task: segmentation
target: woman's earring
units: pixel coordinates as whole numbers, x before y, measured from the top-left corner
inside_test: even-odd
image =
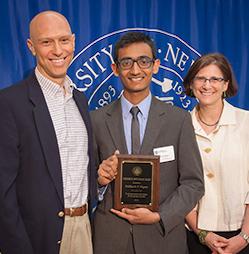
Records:
[[[195,97],[192,89],[190,87],[190,97]]]
[[[222,97],[225,98],[227,97],[226,92],[227,91],[223,91],[223,93]]]

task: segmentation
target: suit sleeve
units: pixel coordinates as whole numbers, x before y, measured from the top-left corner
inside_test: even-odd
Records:
[[[32,246],[26,231],[19,209],[16,190],[16,180],[18,176],[18,172],[20,163],[19,152],[20,146],[18,138],[18,130],[15,121],[14,115],[4,98],[0,95],[0,170],[0,249],[3,254],[7,253],[16,254],[33,254]]]
[[[175,190],[160,206],[161,225],[163,223],[164,230],[166,235],[179,224],[184,222],[185,216],[194,208],[198,201],[204,194],[204,183],[203,174],[202,163],[198,147],[196,140],[191,118],[189,113],[187,113],[183,121],[179,135],[178,146],[176,149],[177,156],[176,156],[178,168],[177,167],[179,178],[179,185]]]

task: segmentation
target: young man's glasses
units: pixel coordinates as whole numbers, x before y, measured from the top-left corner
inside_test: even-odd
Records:
[[[146,56],[141,56],[136,59],[130,58],[124,58],[120,60],[117,61],[117,65],[123,70],[128,70],[132,68],[135,62],[136,62],[141,69],[147,69],[151,67],[154,62],[154,59],[151,58]]]

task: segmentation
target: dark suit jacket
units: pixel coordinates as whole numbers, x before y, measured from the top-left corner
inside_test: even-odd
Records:
[[[16,85],[0,91],[0,250],[5,254],[22,254],[41,253],[52,254],[59,253],[60,246],[57,242],[61,240],[64,222],[64,218],[58,217],[58,212],[64,209],[64,203],[62,177],[60,158],[56,136],[52,121],[42,92],[34,73],[25,80]],[[88,169],[89,177],[89,202],[96,197],[96,173],[92,172],[93,167],[92,136],[87,102],[83,94],[74,89],[73,95],[86,126],[89,138],[89,143],[88,147],[89,151],[90,161]]]
[[[179,108],[171,106],[158,100],[153,97],[146,129],[140,153],[149,155],[153,154],[153,148],[155,148],[174,145],[175,160],[166,162],[160,163],[160,209],[161,223],[149,225],[131,225],[126,221],[116,216],[109,211],[113,206],[113,182],[109,185],[104,197],[104,200],[99,204],[94,217],[94,254],[121,254],[125,253],[131,229],[133,232],[136,254],[183,254],[187,253],[187,249],[184,222],[185,215],[194,207],[204,192],[202,165],[192,125],[191,118],[189,113]],[[97,154],[100,162],[113,154],[116,149],[125,154],[127,151],[124,133],[120,99],[113,103],[98,110],[91,112],[91,117],[94,130],[96,155]]]

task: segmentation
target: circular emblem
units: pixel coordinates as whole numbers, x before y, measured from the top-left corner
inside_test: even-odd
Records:
[[[111,68],[111,64],[113,61],[112,54],[115,42],[119,39],[122,34],[129,31],[139,31],[144,32],[150,36],[155,42],[157,49],[157,56],[161,61],[159,72],[153,76],[151,86],[151,91],[157,98],[170,104],[179,106],[190,111],[195,106],[196,100],[185,95],[182,83],[183,79],[189,68],[200,55],[197,51],[178,36],[159,29],[139,28],[126,28],[128,29],[119,30],[105,35],[92,42],[76,54],[69,69],[69,74],[78,89],[86,94],[88,101],[90,110],[96,109],[110,103],[121,95],[122,91],[122,85],[119,78],[115,77]]]
[[[137,166],[136,166],[132,168],[132,174],[137,177],[141,175],[143,171],[141,167]]]

